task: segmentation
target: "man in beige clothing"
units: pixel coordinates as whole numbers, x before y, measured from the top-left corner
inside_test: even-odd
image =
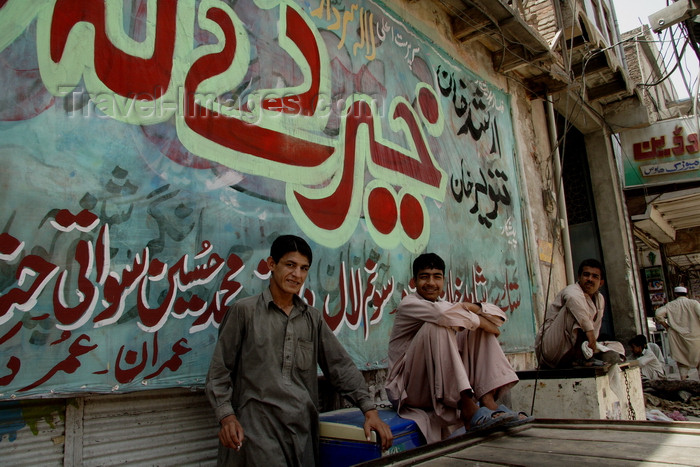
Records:
[[[697,368],[700,375],[700,302],[687,298],[687,288],[680,286],[674,289],[676,299],[657,309],[655,315],[657,320],[668,330],[671,355],[678,365],[681,380],[688,379],[689,368]]]
[[[618,354],[624,354],[624,348],[619,342],[605,342],[605,347],[597,342],[601,327],[605,305],[605,299],[599,291],[604,284],[604,269],[601,263],[594,259],[586,259],[580,265],[578,271],[578,282],[563,289],[555,298],[547,310],[543,324],[537,336],[535,345],[538,358],[541,365],[552,368],[564,368],[591,361],[590,354],[613,363],[618,362],[621,358]],[[587,349],[583,348],[585,342]]]
[[[462,426],[469,432],[501,426],[511,426],[533,420],[527,414],[514,412],[496,402],[503,391],[517,383],[518,379],[498,343],[499,326],[505,322],[506,316],[498,306],[487,303],[451,303],[439,300],[443,290],[445,263],[437,254],[429,253],[418,256],[412,265],[416,292],[403,298],[398,307],[389,343],[389,374],[387,379],[386,390],[390,400],[401,417],[414,420],[429,443],[443,439]]]

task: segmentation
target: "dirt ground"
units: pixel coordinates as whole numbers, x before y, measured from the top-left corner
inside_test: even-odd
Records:
[[[697,371],[692,370],[689,375],[689,379],[680,382],[678,373],[668,372],[666,380],[645,381],[643,385],[647,418],[655,417],[660,412],[671,419],[676,420],[700,421],[700,382]]]

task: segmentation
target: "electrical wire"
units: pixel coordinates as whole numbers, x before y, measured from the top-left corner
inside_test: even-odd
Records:
[[[683,34],[686,36],[686,40],[684,44],[681,52],[679,54],[676,41],[672,41],[673,48],[674,54],[676,61],[677,67],[680,73],[683,82],[687,91],[688,95],[691,95],[691,89],[682,67],[681,64],[681,60],[686,48],[690,42],[690,40],[687,34]],[[679,28],[677,29],[683,32],[683,28]]]
[[[671,77],[676,70],[679,69],[680,61],[680,57],[674,64],[670,71],[668,71],[666,75],[654,82],[650,83],[639,83],[639,86],[646,87],[653,87],[657,86]],[[688,41],[686,41],[682,48],[681,55],[685,52],[686,46],[688,45]],[[685,80],[685,76],[683,79]]]
[[[494,18],[486,11],[482,7],[478,2],[469,2],[474,7],[496,27],[500,38],[499,45],[501,46],[500,59],[500,63],[496,70],[497,72],[502,73],[501,69],[505,60],[506,52],[515,57],[525,59],[514,52],[507,46],[512,45],[526,47],[522,43],[508,39],[502,29],[498,21]],[[466,24],[486,35],[492,37],[493,30],[480,26],[477,22],[463,14],[461,10],[457,10],[451,5],[445,2],[445,0],[438,0],[454,17],[459,19]],[[528,64],[546,73],[551,71],[533,62]]]

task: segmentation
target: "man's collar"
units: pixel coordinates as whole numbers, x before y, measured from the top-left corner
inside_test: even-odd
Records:
[[[417,297],[422,300],[431,302],[432,303],[436,303],[445,300],[441,297],[438,297],[438,299],[434,301],[428,299],[423,296],[419,293],[417,292],[412,293]]]
[[[600,295],[600,289],[597,290],[592,296],[588,295],[578,281],[576,281],[576,285],[577,285],[584,295],[592,299],[598,295],[599,293]]]
[[[298,309],[302,312],[306,311],[308,306],[305,301],[301,299],[298,295],[294,294],[292,297],[293,307],[294,309]],[[262,295],[265,303],[269,305],[272,302],[274,302],[274,300],[269,286],[263,290]]]

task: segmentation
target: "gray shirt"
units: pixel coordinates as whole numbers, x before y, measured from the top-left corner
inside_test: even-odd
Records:
[[[363,377],[343,347],[326,324],[320,311],[307,305],[297,295],[293,297],[293,308],[288,316],[275,305],[268,287],[261,294],[239,300],[230,307],[219,329],[219,337],[211,362],[206,383],[206,393],[219,421],[228,415],[235,414],[243,427],[245,440],[239,452],[219,446],[219,463],[227,465],[315,465],[318,460],[318,383],[317,364],[339,393],[352,401],[364,412],[374,408]]]

